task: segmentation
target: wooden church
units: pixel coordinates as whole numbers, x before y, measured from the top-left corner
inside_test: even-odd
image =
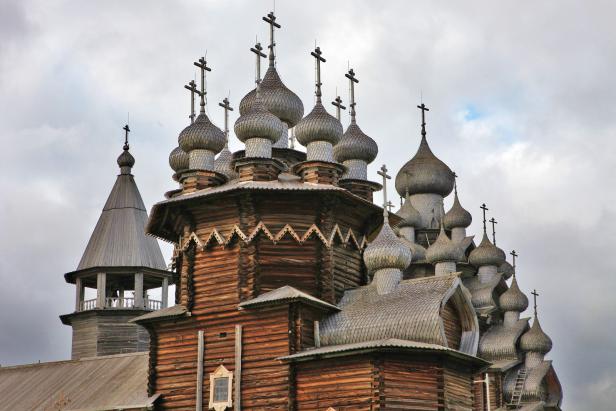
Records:
[[[149,219],[132,174],[133,159],[127,140],[118,161],[120,173],[77,269],[64,277],[76,287],[75,311],[60,318],[74,330],[71,361],[0,368],[0,410],[289,410],[352,411],[367,410],[559,411],[563,392],[551,361],[545,359],[553,344],[538,322],[536,301],[533,320],[520,317],[530,303],[516,282],[515,256],[511,265],[487,228],[485,204],[481,240],[467,233],[472,217],[459,201],[454,172],[429,149],[423,103],[416,154],[392,177],[383,165],[378,182],[368,181],[367,166],[377,158],[378,144],[359,128],[354,93],[358,80],[353,70],[349,70],[351,123],[345,129],[340,121],[341,99],[335,98],[336,116],[329,113],[322,100],[320,72],[327,60],[318,46],[311,54],[316,64],[315,104],[306,115],[302,100],[282,83],[276,63],[274,30],[281,27],[272,12],[262,19],[269,24],[268,54],[256,43],[257,85],[241,101],[233,132],[246,147],[232,154],[228,147],[230,102],[220,102],[226,125],[220,130],[206,115],[205,75],[210,70],[204,57],[194,63],[201,71],[200,88],[193,81],[186,87],[192,95],[191,123],[181,132],[169,159],[177,186],[152,208]],[[174,244],[173,263],[167,268],[155,238]],[[396,214],[390,212],[389,193],[394,188],[404,202]],[[454,192],[453,208],[445,212],[443,199]],[[259,61],[267,56],[269,64],[262,79]],[[162,299],[151,298],[151,289],[161,289]],[[167,287],[175,284],[175,294],[168,302]],[[375,204],[377,191],[383,191],[382,206]],[[200,100],[200,113],[195,116],[195,96]]]

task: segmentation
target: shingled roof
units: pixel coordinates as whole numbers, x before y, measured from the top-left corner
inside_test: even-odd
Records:
[[[541,401],[545,402],[545,405],[551,407],[560,407],[562,400],[562,388],[554,369],[552,365],[552,361],[542,361],[539,365],[527,370],[528,374],[524,386],[522,396],[522,402],[529,404]],[[515,387],[517,374],[519,369],[524,366],[523,364],[510,370],[506,375],[503,384],[503,389],[506,398],[510,399]]]
[[[320,325],[320,339],[322,345],[339,345],[387,339],[397,339],[438,345],[449,347],[443,329],[443,321],[441,317],[441,309],[449,299],[455,296],[454,301],[467,323],[467,329],[463,335],[460,351],[473,355],[477,354],[478,330],[477,320],[470,302],[470,297],[463,287],[457,275],[452,275],[421,278],[403,281],[389,293],[381,295],[377,293],[373,284],[352,290],[346,291],[339,304],[341,311],[324,319]]]
[[[514,360],[518,359],[518,352],[517,343],[522,333],[528,329],[529,318],[519,320],[510,327],[500,324],[492,326],[481,338],[479,345],[479,355],[483,358],[490,361],[503,360]]]
[[[59,409],[67,411],[93,410],[144,409],[152,406],[157,397],[147,397],[147,386],[148,353],[134,353],[75,360],[43,363],[10,367],[0,367],[0,410],[40,410]]]
[[[155,238],[145,235],[145,229],[148,219],[146,209],[132,174],[122,172],[117,178],[78,266],[77,271],[98,267],[144,267],[161,270],[166,270],[166,266],[159,246]]]

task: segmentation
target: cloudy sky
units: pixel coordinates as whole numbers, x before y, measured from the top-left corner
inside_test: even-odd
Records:
[[[419,112],[415,107],[421,96],[431,109],[428,116],[428,139],[435,153],[458,173],[461,201],[474,215],[473,232],[480,232],[479,205],[484,201],[499,221],[497,238],[502,248],[519,250],[519,281],[525,290],[539,289],[542,325],[556,343],[551,354],[565,391],[566,410],[611,410],[616,400],[616,278],[610,256],[616,243],[616,194],[614,190],[616,146],[616,116],[614,72],[616,65],[616,4],[612,1],[387,1],[325,1],[295,2],[278,0],[275,9],[283,27],[278,36],[278,67],[284,81],[310,108],[313,100],[313,63],[309,53],[317,41],[328,61],[323,68],[324,95],[331,100],[337,91],[346,99],[348,86],[343,77],[349,63],[357,73],[358,122],[379,143],[380,153],[370,170],[371,177],[383,162],[394,172],[415,153],[419,139]],[[221,125],[223,116],[216,103],[228,95],[235,106],[252,85],[255,61],[249,50],[256,38],[266,43],[267,28],[260,18],[273,7],[273,1],[68,1],[0,0],[0,141],[5,153],[0,164],[0,247],[0,365],[69,358],[71,329],[61,324],[57,315],[73,311],[74,287],[64,283],[63,274],[75,269],[118,171],[115,161],[122,148],[122,127],[130,111],[131,149],[137,160],[134,173],[147,206],[162,199],[164,191],[174,187],[166,159],[187,121],[189,97],[181,86],[195,75],[192,62],[205,52],[213,70],[208,81],[211,118]],[[234,138],[231,149],[242,147]]]

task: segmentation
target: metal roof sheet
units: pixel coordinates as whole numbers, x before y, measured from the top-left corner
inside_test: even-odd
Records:
[[[0,367],[0,411],[29,410],[33,411],[55,409],[69,410],[92,409],[101,410],[116,409],[120,406],[127,408],[144,406],[153,402],[155,398],[148,398],[147,387],[148,353],[134,353],[66,361],[43,363],[10,367]]]

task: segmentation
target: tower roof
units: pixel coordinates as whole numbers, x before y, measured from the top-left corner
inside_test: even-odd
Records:
[[[552,341],[548,335],[543,331],[537,317],[535,316],[533,324],[530,329],[524,334],[522,336],[520,340],[520,348],[526,352],[535,352],[543,354],[547,354],[552,348]]]
[[[106,202],[76,271],[97,267],[144,267],[161,270],[166,270],[166,266],[158,244],[153,237],[146,236],[145,232],[148,216],[142,199],[130,169],[134,161],[128,150],[128,144],[118,160],[121,170]],[[131,161],[126,161],[130,156]]]
[[[487,266],[493,265],[499,267],[505,260],[504,252],[490,242],[485,231],[484,232],[482,240],[478,247],[471,252],[469,256],[469,262],[476,267]]]
[[[527,296],[521,291],[517,283],[516,277],[514,275],[510,288],[500,296],[500,300],[499,300],[502,311],[507,311],[522,312],[528,308],[529,301]]]
[[[406,227],[412,227],[416,228],[420,227],[421,221],[421,216],[417,209],[413,206],[411,202],[408,193],[403,204],[400,208],[397,214],[402,220],[398,225],[399,228]]]

